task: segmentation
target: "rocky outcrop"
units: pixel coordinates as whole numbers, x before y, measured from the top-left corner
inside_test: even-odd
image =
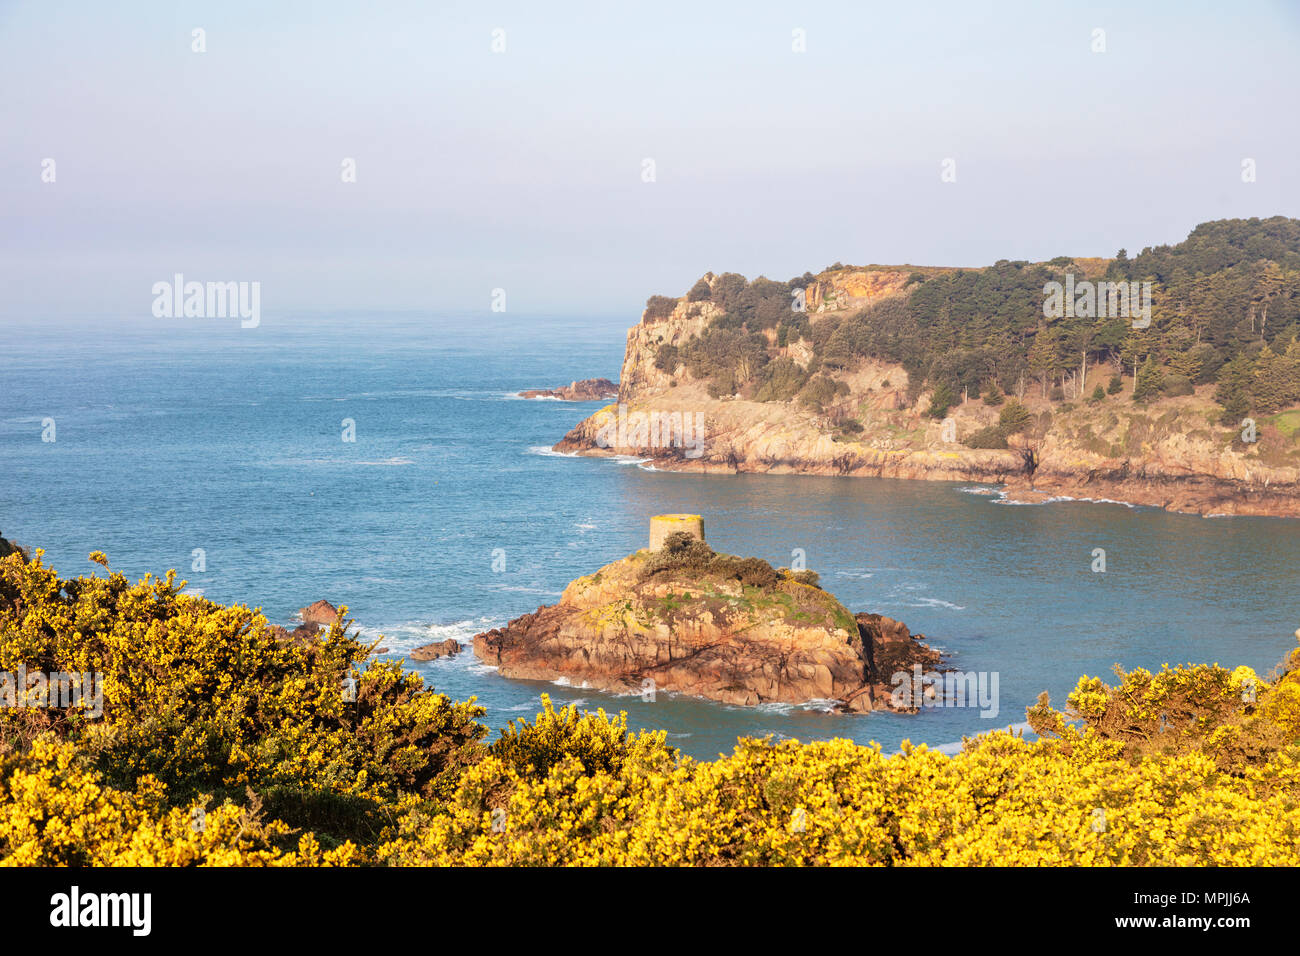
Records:
[[[681,349],[723,312],[712,301],[681,298],[669,312],[647,313],[628,333],[618,399],[579,423],[554,446],[556,451],[594,456],[626,455],[645,459],[657,469],[701,473],[805,474],[976,482],[1005,485],[1009,497],[1021,500],[1108,499],[1190,513],[1300,517],[1300,439],[1293,423],[1259,421],[1257,436],[1243,441],[1240,428],[1221,425],[1212,385],[1200,385],[1193,393],[1137,405],[1128,392],[1085,400],[1097,383],[1111,379],[1113,366],[1091,365],[1064,401],[1046,401],[1031,382],[1018,397],[1032,414],[1032,425],[1006,449],[967,447],[965,440],[998,422],[1000,407],[984,405],[979,396],[959,395],[943,421],[926,416],[930,393],[911,389],[902,366],[864,359],[824,371],[841,389],[825,404],[760,400],[745,390],[733,395],[714,396],[682,365],[661,369],[660,350],[667,344]],[[815,332],[818,322],[904,291],[913,273],[900,269],[827,271],[807,285],[807,316]],[[773,331],[768,355],[807,366],[813,351],[805,338],[779,348]],[[1034,470],[1027,469],[1024,451],[1033,450]]]
[[[319,640],[322,635],[322,630],[334,624],[339,617],[339,610],[327,601],[320,600],[299,610],[300,623],[291,630],[282,626],[274,625],[270,627],[271,633],[282,642],[303,646],[307,646]]]
[[[302,624],[291,630],[279,625],[273,625],[269,627],[270,632],[278,641],[299,646],[307,646],[319,640],[322,635],[320,627],[314,624]]]
[[[300,610],[300,616],[304,624],[325,627],[332,625],[338,617],[338,609],[328,602],[323,600],[318,601]]]
[[[449,638],[439,642],[434,642],[415,649],[410,654],[411,659],[418,661],[427,661],[449,656],[460,654],[463,648],[460,642],[453,638]]]
[[[1024,476],[1016,476],[1005,485],[1004,494],[1008,500],[1026,503],[1042,503],[1064,499],[1116,502],[1156,507],[1173,512],[1213,515],[1245,515],[1300,518],[1300,488],[1294,484],[1271,486],[1267,478],[1259,481],[1222,479],[1202,474],[1172,475],[1142,468],[1132,472],[1120,467],[1063,472],[1053,469],[1035,475],[1032,482]]]
[[[572,382],[569,386],[561,386],[554,389],[536,389],[519,392],[519,397],[529,399],[548,398],[574,402],[608,400],[617,397],[620,387],[606,378],[596,378]]]
[[[0,536],[0,560],[12,554],[19,554],[24,561],[29,561],[30,557],[26,549],[21,546]]]
[[[673,544],[661,552],[639,551],[571,583],[557,602],[473,638],[474,653],[506,677],[543,680],[565,678],[577,684],[615,692],[674,692],[740,705],[780,702],[832,701],[842,710],[894,709],[890,701],[891,675],[917,663],[933,671],[940,657],[898,622],[878,615],[852,615],[835,598],[799,574],[775,570],[760,560],[718,555],[700,541],[672,553]]]

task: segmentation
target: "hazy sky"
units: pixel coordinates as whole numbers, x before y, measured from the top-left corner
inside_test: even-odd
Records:
[[[804,3],[644,3],[160,2],[0,3],[0,314],[149,315],[152,283],[182,272],[188,279],[261,281],[263,315],[299,308],[487,310],[493,288],[505,288],[510,313],[638,314],[649,293],[682,294],[706,269],[785,279],[835,262],[981,265],[1002,259],[1101,254],[1180,240],[1198,221],[1237,216],[1300,215],[1300,56],[1300,3]],[[1242,159],[1255,160],[1258,181],[1242,183]],[[342,182],[343,159],[356,160],[356,183]],[[192,52],[194,28],[205,30],[206,53]],[[42,160],[55,159],[55,182],[42,182]],[[946,158],[955,160],[956,182],[940,180]],[[806,53],[793,52],[795,29],[806,31]],[[655,182],[643,182],[644,159],[655,161]],[[1104,30],[1105,52],[1093,52],[1095,28]],[[505,52],[492,51],[496,28],[504,31]]]

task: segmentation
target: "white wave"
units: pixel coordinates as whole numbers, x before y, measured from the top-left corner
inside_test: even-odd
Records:
[[[535,594],[545,596],[560,597],[563,592],[559,590],[554,590],[532,587],[509,585],[490,584],[484,585],[485,589],[507,592],[524,593]]]
[[[359,461],[354,463],[358,465],[371,466],[401,466],[414,464],[414,460],[407,458],[398,456],[394,456],[383,460],[365,461]]]
[[[1121,500],[1105,498],[1077,497],[1066,495],[1056,495],[1048,497],[1040,501],[1027,501],[1013,500],[1009,498],[1009,492],[1005,490],[997,490],[990,497],[995,497],[994,504],[1013,506],[1040,506],[1054,503],[1067,502],[1076,502],[1110,504],[1121,505],[1130,509],[1144,507],[1136,503]]]
[[[551,457],[574,458],[581,457],[575,452],[561,452],[555,451],[551,446],[529,446],[526,453],[546,457]]]
[[[1141,507],[1141,505],[1134,503],[1121,500],[1102,498],[1098,498],[1062,496],[1058,496],[1051,499],[1053,501],[1074,501],[1092,503],[1100,503],[1121,505],[1131,509]]]
[[[880,606],[910,607],[917,608],[942,608],[956,610],[965,610],[965,606],[959,605],[936,598],[917,597],[914,601],[890,601],[880,602]]]
[[[836,576],[857,579],[866,579],[874,577],[874,573],[866,570],[851,569],[842,571],[835,572]]]
[[[468,619],[446,624],[431,624],[423,622],[407,622],[386,626],[357,625],[355,629],[362,640],[372,641],[382,637],[386,646],[390,647],[394,653],[415,648],[426,644],[453,638],[463,645],[470,645],[474,636],[504,623],[498,618],[484,616],[477,619]]]
[[[825,713],[835,713],[841,702],[835,699],[811,699],[796,706],[799,710],[820,712]]]
[[[566,676],[561,676],[551,681],[555,686],[575,688],[576,689],[592,689],[590,683],[584,680],[576,684]]]

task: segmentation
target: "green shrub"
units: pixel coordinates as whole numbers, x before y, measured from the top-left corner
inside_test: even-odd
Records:
[[[951,387],[945,382],[940,382],[933,391],[929,406],[924,413],[929,417],[935,419],[945,418],[952,405],[956,403],[956,397]]]
[[[1025,431],[1032,425],[1032,415],[1026,407],[1017,399],[1011,399],[1000,411],[998,424],[1007,436]]]
[[[645,581],[662,574],[681,574],[705,580],[739,580],[742,585],[767,588],[779,582],[780,576],[767,562],[755,557],[743,558],[716,552],[704,542],[685,532],[676,532],[666,538],[662,548],[647,559],[640,572],[640,578]]]
[[[813,377],[804,385],[799,394],[799,400],[801,405],[821,412],[838,397],[848,394],[849,390],[847,383],[833,379],[823,373]]]
[[[663,343],[657,351],[654,364],[657,369],[672,374],[680,363],[680,351],[677,346],[669,343]]]
[[[647,301],[644,315],[645,321],[653,321],[669,317],[677,305],[677,299],[671,297],[659,295],[652,295]]]
[[[808,373],[793,360],[787,357],[779,357],[764,366],[755,379],[753,387],[753,397],[756,402],[782,402],[789,401],[796,397],[808,380]]]
[[[694,284],[687,296],[688,302],[694,302],[708,300],[711,295],[711,288],[707,280],[703,277]]]
[[[964,444],[968,447],[978,449],[1008,449],[1007,433],[1001,425],[990,425],[978,430],[964,440]]]

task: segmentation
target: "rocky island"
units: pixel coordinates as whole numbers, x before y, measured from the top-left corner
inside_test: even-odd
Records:
[[[915,664],[930,672],[940,668],[940,655],[900,623],[877,614],[854,614],[818,585],[815,573],[774,568],[765,561],[717,553],[704,542],[702,518],[694,515],[664,515],[651,520],[651,545],[568,584],[558,604],[542,607],[474,638],[474,654],[506,677],[543,680],[563,679],[606,691],[675,692],[732,704],[831,702],[841,711],[914,710],[891,703],[892,674],[911,671]]]
[[[1300,220],[1277,217],[1203,223],[1183,243],[1104,258],[1061,257],[1041,263],[1003,261],[981,269],[840,264],[784,282],[707,272],[684,297],[653,296],[627,338],[617,401],[582,421],[553,448],[585,455],[629,455],[649,459],[657,469],[710,473],[791,473],[998,483],[1009,497],[1030,501],[1061,497],[1117,500],[1183,512],[1300,517]]]

